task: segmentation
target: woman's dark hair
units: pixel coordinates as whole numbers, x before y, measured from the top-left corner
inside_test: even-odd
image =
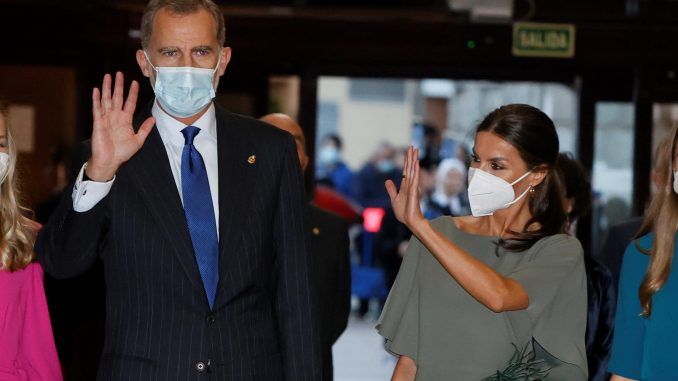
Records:
[[[517,252],[524,251],[532,247],[536,242],[545,237],[556,234],[563,233],[565,229],[566,217],[563,206],[560,180],[555,171],[559,150],[559,141],[554,123],[545,113],[534,107],[523,104],[509,104],[496,109],[486,116],[477,128],[476,133],[487,132],[494,134],[507,142],[517,149],[521,157],[526,163],[529,170],[533,170],[539,167],[544,167],[549,171],[544,179],[529,195],[528,203],[532,217],[526,224],[521,232],[510,231],[513,237],[506,240],[502,238],[498,241],[498,245],[508,251]]]
[[[581,163],[572,157],[572,153],[561,153],[558,155],[557,168],[557,173],[559,174],[561,183],[563,185],[564,197],[573,201],[572,210],[566,214],[570,223],[587,215],[590,210],[592,201],[591,190],[591,185],[588,173]]]

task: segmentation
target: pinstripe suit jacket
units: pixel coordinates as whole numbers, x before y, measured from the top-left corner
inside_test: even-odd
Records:
[[[196,262],[181,202],[158,131],[154,128],[141,150],[120,168],[110,193],[91,210],[82,213],[74,212],[69,191],[40,233],[36,245],[38,258],[49,273],[58,278],[75,276],[90,267],[98,255],[103,260],[106,284],[106,327],[104,351],[97,380],[266,380],[313,381],[321,379],[318,330],[315,308],[309,285],[310,268],[307,206],[294,141],[289,134],[252,119],[229,113],[216,107],[218,151],[220,231],[219,283],[214,308],[210,310]],[[150,106],[138,115],[135,126],[150,115]],[[253,163],[247,162],[250,155],[256,155]]]

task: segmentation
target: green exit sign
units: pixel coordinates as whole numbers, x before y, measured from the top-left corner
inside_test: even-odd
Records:
[[[513,28],[513,55],[524,57],[547,57],[570,58],[574,57],[575,51],[575,26],[570,24],[533,23],[527,22],[516,22]]]

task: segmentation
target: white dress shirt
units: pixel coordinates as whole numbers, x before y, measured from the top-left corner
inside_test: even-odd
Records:
[[[203,158],[206,167],[216,222],[217,234],[219,229],[218,170],[217,137],[215,109],[212,103],[207,111],[192,125],[201,130],[194,140],[194,145]],[[181,131],[186,125],[176,120],[159,107],[158,103],[154,102],[152,113],[156,120],[156,126],[165,147],[169,161],[171,171],[182,203],[184,199],[181,182],[181,165],[182,153],[185,143],[185,139]],[[76,180],[72,195],[73,203],[73,209],[77,212],[85,212],[91,209],[109,193],[115,178],[108,182],[83,181],[84,164]]]

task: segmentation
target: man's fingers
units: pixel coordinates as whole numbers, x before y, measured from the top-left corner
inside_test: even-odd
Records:
[[[154,117],[150,117],[144,121],[140,127],[139,130],[136,135],[137,141],[139,145],[139,147],[141,147],[152,130],[152,129],[155,124],[155,119]]]
[[[112,107],[111,94],[111,77],[109,74],[105,74],[102,84],[101,95],[102,109],[103,113],[110,111]]]
[[[139,86],[136,81],[132,81],[126,101],[125,100],[124,110],[126,113],[133,114],[135,110],[138,96],[138,90]]]
[[[121,110],[123,106],[124,82],[124,75],[120,72],[116,72],[113,95],[112,98],[112,106],[114,110]]]
[[[94,120],[97,120],[101,118],[101,99],[100,92],[98,88],[94,88],[92,94],[92,112]]]

